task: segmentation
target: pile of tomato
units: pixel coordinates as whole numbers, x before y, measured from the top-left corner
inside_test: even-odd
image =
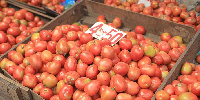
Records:
[[[184,4],[180,4],[180,6],[176,0],[162,0],[164,1],[158,0],[150,0],[151,2],[151,6],[149,7],[145,7],[145,5],[143,3],[137,4],[139,0],[127,0],[124,2],[121,1],[123,0],[104,0],[104,4],[116,7],[123,9],[129,10],[137,13],[141,13],[143,14],[152,16],[166,20],[175,22],[181,24],[191,26],[195,28],[196,28],[196,32],[200,27],[200,18],[199,14],[198,17],[195,12],[200,12],[200,5],[198,5],[194,8],[196,9],[189,12],[187,12],[187,8]]]
[[[177,80],[173,80],[171,84],[167,85],[164,89],[165,90],[158,91],[156,94],[156,99],[159,100],[199,100],[200,92],[200,72],[200,65],[196,65],[196,67],[193,63],[185,62],[182,66],[181,70],[181,74],[182,75],[178,76]],[[197,61],[198,63],[199,61],[199,57],[198,57]]]
[[[32,33],[33,33],[39,29],[39,28],[45,24],[43,21],[42,22],[38,16],[35,16],[34,18],[34,14],[24,9],[18,10],[20,11],[15,11],[15,9],[13,8],[9,8],[7,7],[7,3],[5,0],[1,0],[0,3],[1,7],[0,8],[0,54],[3,54],[11,48],[11,47],[25,39],[28,36]]]
[[[62,4],[61,6],[61,1],[64,1],[62,0],[16,0],[19,1],[24,2],[31,5],[41,7],[42,5],[47,7],[48,8],[61,14],[65,9],[65,8]]]
[[[145,28],[141,26],[136,26],[135,31],[126,32],[126,36],[113,46],[111,46],[111,43],[108,39],[104,38],[100,40],[95,39],[91,34],[83,33],[88,30],[89,27],[85,25],[80,25],[76,23],[70,25],[67,24],[58,26],[53,30],[43,30],[38,33],[34,33],[31,37],[31,40],[26,44],[21,44],[14,50],[13,50],[8,53],[8,58],[4,58],[1,62],[1,68],[6,70],[15,79],[23,85],[32,89],[36,93],[46,100],[89,100],[95,99],[100,100],[141,100],[150,100],[159,86],[175,63],[186,48],[186,46],[180,36],[171,37],[169,33],[163,33],[161,36],[162,41],[156,43],[147,38],[144,39]],[[122,23],[120,18],[116,17],[109,25],[113,27],[120,28]],[[102,15],[97,18],[97,21],[106,21],[105,17]]]

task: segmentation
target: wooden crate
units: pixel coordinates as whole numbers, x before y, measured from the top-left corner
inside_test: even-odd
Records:
[[[50,16],[49,16],[45,14],[38,12],[35,10],[33,10],[29,8],[27,8],[17,3],[12,2],[12,0],[6,0],[8,4],[9,9],[10,8],[14,8],[16,10],[25,9],[30,12],[31,12],[36,16],[40,17],[42,21],[44,21],[46,23],[55,18]]]
[[[180,73],[182,65],[186,62],[194,63],[195,57],[196,59],[196,55],[200,50],[200,29],[195,35],[191,41],[188,45],[184,52],[183,53],[179,58],[174,66],[168,74],[168,75],[164,80],[160,86],[157,90],[157,91],[162,90],[163,90],[166,85],[167,87],[167,85],[172,83],[172,81],[177,79],[177,77],[182,73]],[[152,100],[155,100],[155,94],[154,97],[153,96]]]
[[[182,36],[185,43],[189,43],[189,42],[195,34],[195,29],[191,27],[185,26],[180,24],[176,24],[172,22],[167,21],[144,15],[135,13],[130,11],[127,11],[122,9],[118,9],[96,2],[89,0],[85,1],[82,1],[74,5],[69,9],[64,12],[59,16],[52,20],[36,32],[38,32],[42,30],[51,30],[55,28],[56,26],[66,24],[71,24],[79,21],[83,24],[87,25],[90,27],[96,22],[96,18],[100,15],[105,15],[108,22],[112,22],[112,20],[116,17],[120,17],[122,20],[123,28],[121,28],[121,30],[130,31],[128,30],[133,30],[137,25],[141,25],[145,27],[146,29],[147,34],[144,36],[151,39],[155,42],[161,41],[160,40],[160,35],[165,32],[169,32],[173,36],[179,35]],[[42,98],[32,91],[33,90],[28,89],[20,84],[15,84],[19,87],[22,92],[23,90],[22,95],[23,97],[30,96],[31,93],[31,97],[34,100],[42,100]],[[1,58],[7,58],[7,55],[9,51],[14,50],[22,43],[25,44],[29,42],[31,38],[31,34],[30,36],[12,48],[4,54],[0,57]],[[4,70],[3,70],[5,75],[10,78],[14,80],[14,78]],[[86,7],[87,9],[84,8]]]
[[[48,16],[57,17],[55,16],[61,15],[55,11],[53,11],[48,9],[47,10],[45,6],[45,8],[32,5],[28,4],[24,2],[22,2],[15,0],[6,0],[13,3],[14,4],[20,5],[27,9],[30,9],[40,13],[44,14]]]

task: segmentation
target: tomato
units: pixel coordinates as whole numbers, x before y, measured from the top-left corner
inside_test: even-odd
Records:
[[[21,32],[19,28],[17,27],[12,27],[7,30],[7,34],[8,34],[12,35],[16,37],[16,36],[20,35],[20,31]]]
[[[82,44],[86,44],[90,41],[94,39],[93,38],[91,34],[89,34],[83,33],[80,37],[80,41]]]
[[[162,64],[166,65],[170,63],[171,62],[171,58],[170,57],[166,52],[162,51],[159,52],[163,59],[163,63]]]
[[[53,96],[48,100],[60,100],[59,95],[55,95]]]
[[[44,69],[49,73],[55,75],[61,70],[61,63],[58,61],[51,61],[53,62],[49,62],[45,65],[48,66]]]
[[[190,75],[192,73],[193,69],[190,63],[189,62],[185,62],[181,69],[181,74],[184,75]]]
[[[118,75],[125,76],[128,72],[129,68],[128,64],[127,64],[123,62],[119,62],[116,64],[115,65],[113,68],[113,72],[114,70],[115,74],[120,74]]]
[[[97,80],[102,84],[100,85],[104,85],[108,86],[110,82],[110,75],[106,72],[100,72],[97,76]]]
[[[197,96],[199,96],[200,95],[199,90],[200,92],[200,87],[199,86],[200,82],[194,82],[193,84],[192,82],[191,91],[191,92],[195,94]]]
[[[187,24],[195,24],[197,20],[196,19],[192,17],[189,17],[185,19],[184,23]]]
[[[67,52],[68,53],[70,48],[69,47],[66,41],[64,40],[59,40],[57,44],[56,45],[56,54],[61,54],[65,56],[66,54],[67,56]]]
[[[157,92],[156,95],[156,99],[159,100],[169,100],[170,96],[165,90],[161,90]]]
[[[26,67],[24,71],[24,74],[29,74],[27,73],[31,74],[35,74],[36,70],[32,67],[30,65],[26,66]]]
[[[35,51],[40,52],[44,51],[45,49],[46,51],[47,46],[47,42],[45,41],[40,41],[36,42],[34,46],[35,46]]]
[[[38,56],[34,54],[35,55],[31,55],[29,59],[30,65],[35,69],[40,69],[42,66],[42,59]]]
[[[77,61],[73,56],[69,56],[65,62],[65,63],[64,67],[67,72],[70,71],[76,71],[77,67]]]
[[[118,55],[118,56],[122,62],[124,62],[128,64],[131,62],[131,56],[129,51],[125,49],[126,50],[122,50]]]
[[[7,72],[11,75],[13,75],[13,73],[15,69],[17,66],[15,65],[11,66],[9,66],[8,70],[7,68]]]
[[[150,87],[152,82],[151,83],[151,78],[147,75],[141,75],[138,80],[138,83],[140,87],[144,89]]]
[[[137,61],[141,59],[142,59],[142,58],[144,54],[144,52],[142,48],[138,45],[134,45],[131,50],[131,57],[133,61]]]
[[[101,52],[101,56],[104,58],[106,58],[113,59],[115,55],[115,50],[110,46],[107,45],[103,47]]]
[[[155,53],[157,54],[152,58],[152,62],[158,65],[162,64],[163,62],[163,58],[162,57],[159,53]]]
[[[91,96],[94,96],[99,90],[101,85],[99,81],[95,80],[92,80],[92,81],[85,85],[84,89],[85,93],[86,93]]]
[[[122,24],[121,19],[118,17],[116,17],[113,21],[112,23],[118,28],[120,28]],[[115,1],[116,0],[114,0],[114,1]]]
[[[161,84],[161,80],[157,77],[152,77],[151,80],[151,86],[148,88],[154,92],[158,89]]]
[[[76,31],[69,31],[65,37],[66,37],[68,41],[74,41],[78,39],[78,33],[77,35]]]
[[[40,83],[38,84],[33,88],[33,92],[38,93],[36,94],[40,94],[40,90],[45,87],[42,85],[44,84]]]
[[[42,27],[45,23],[42,21],[38,21],[36,25],[38,27]]]
[[[91,44],[89,47],[89,51],[95,55],[97,56],[100,55],[102,48],[100,44]]]
[[[24,73],[24,69],[21,67],[16,67],[13,73],[13,78],[17,80],[18,81],[24,80],[23,79]]]
[[[58,81],[58,80],[54,75],[50,74],[48,75],[46,75],[48,76],[43,79],[43,85],[48,88],[53,88],[55,85],[56,87],[56,85]]]
[[[74,85],[76,80],[80,77],[79,73],[78,73],[75,71],[70,71],[66,73],[63,79],[64,79],[64,82],[70,85]]]
[[[37,84],[37,79],[35,75],[31,74],[26,74],[23,76],[23,79],[22,83],[25,87],[26,86],[30,88],[34,88]]]
[[[49,41],[47,45],[47,50],[54,54],[56,53],[56,46],[57,42],[55,41]]]
[[[42,83],[45,78],[50,74],[46,72],[44,72],[40,75],[39,82],[41,82]]]
[[[151,59],[149,57],[145,56],[143,58],[138,61],[138,67],[140,68],[144,65],[146,64],[149,65],[151,64]]]
[[[78,26],[74,24],[71,24],[73,25],[69,25],[71,26],[69,27],[71,31],[77,31],[75,32],[80,31],[81,31],[81,28]]]
[[[131,100],[132,98],[133,97],[129,94],[125,93],[119,93],[116,98],[116,100],[120,100],[124,99],[127,100]]]
[[[139,85],[135,82],[131,81],[125,83],[127,83],[127,88],[125,92],[131,95],[135,95],[138,94],[138,93],[140,89]]]
[[[100,15],[97,17],[97,21],[104,20],[105,20],[105,16],[104,15]]]
[[[169,84],[170,85],[167,85],[164,89],[170,96],[175,94],[175,89],[173,85]]]
[[[146,100],[151,100],[151,98],[152,98],[154,94],[151,90],[147,89],[141,89],[138,94],[138,97],[141,97],[145,99]]]
[[[131,67],[130,69],[129,67],[129,70],[127,74],[128,78],[133,81],[135,81],[139,78],[141,73],[139,68],[135,67]]]
[[[15,37],[14,37],[11,35],[7,35],[7,40],[9,44],[14,45],[16,42]],[[4,39],[0,39],[2,40],[6,39],[5,37]]]
[[[175,88],[175,93],[176,95],[180,95],[180,94],[188,91],[188,88],[186,84],[182,83],[178,83],[175,87],[174,90]]]
[[[115,88],[115,91],[118,92],[122,92],[126,90],[127,86],[125,80],[121,75],[117,74],[115,76],[114,74],[111,78],[110,85],[111,88]]]
[[[171,16],[172,12],[172,9],[168,7],[166,7],[164,11],[164,15],[166,15]]]
[[[86,73],[86,77],[90,78],[91,79],[96,79],[97,78],[98,70],[98,66],[97,66],[93,64],[94,65],[91,65],[87,68]]]
[[[40,34],[39,32],[41,40],[47,41],[51,39],[52,34],[50,30],[42,30],[41,32],[40,30]]]
[[[156,70],[155,69],[155,68],[150,65],[146,65],[148,64],[141,66],[140,69],[142,75],[147,75],[151,77],[152,76],[154,76]]]
[[[10,8],[6,11],[6,15],[9,16],[13,16],[15,12],[15,9],[14,8]]]
[[[48,100],[53,96],[53,91],[49,88],[44,87],[44,89],[43,87],[40,91],[40,95],[43,99]]]
[[[41,55],[41,60],[42,58],[43,63],[51,62],[53,60],[53,56],[51,52],[47,50],[44,50]]]
[[[99,92],[101,96],[101,98],[102,100],[106,100],[106,99],[112,100],[115,99],[115,98],[117,95],[116,91],[113,90],[111,87],[108,87],[108,86],[104,86],[105,85],[101,86],[100,91]],[[102,90],[103,87],[105,88]],[[101,92],[102,91],[102,92]]]
[[[153,9],[150,7],[145,7],[143,11],[143,14],[148,15],[152,15]],[[136,31],[136,33],[137,33],[137,32]]]
[[[88,78],[84,77],[82,77],[78,78],[75,82],[75,87],[80,90],[84,90],[84,88],[86,85],[87,84],[91,82],[92,81]]]
[[[183,92],[185,93],[181,93],[178,98],[180,100],[198,100],[198,97],[194,94],[190,92]]]
[[[142,26],[136,26],[135,28],[135,32],[138,34],[145,34],[145,32],[146,32],[144,27]]]
[[[88,65],[82,62],[81,62],[77,64],[77,72],[81,75],[79,76],[84,77],[86,75],[86,71],[88,67]]]

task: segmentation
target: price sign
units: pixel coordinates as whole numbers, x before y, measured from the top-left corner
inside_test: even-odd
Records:
[[[96,22],[92,27],[88,29],[85,33],[89,33],[93,35],[92,36],[100,40],[103,38],[106,38],[111,41],[111,45],[114,45],[116,43],[127,34],[114,28],[105,24],[102,22]]]
[[[144,7],[149,7],[151,4],[151,2],[149,2],[153,0],[140,0],[138,2],[138,4],[142,3],[146,6]]]

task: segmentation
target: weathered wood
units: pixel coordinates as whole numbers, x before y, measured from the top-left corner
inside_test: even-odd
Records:
[[[9,0],[6,2],[10,5],[8,6],[18,10],[22,9],[22,8],[27,10],[27,11],[31,12],[36,16],[38,16],[46,23],[55,18],[50,16],[49,16],[45,14],[38,12],[29,8],[24,7],[24,6],[14,2],[11,1],[13,0]]]
[[[147,33],[151,33],[159,36],[163,33],[168,32],[173,36],[177,36],[178,35],[182,37],[185,43],[189,43],[191,39],[194,35],[195,34],[195,30],[193,27],[187,26],[170,21],[168,21],[149,16],[143,14],[137,13],[114,7],[110,6],[97,2],[89,0],[86,0],[87,5],[88,11],[91,17],[92,16],[97,17],[98,15],[102,15],[106,16],[106,20],[110,21],[117,17],[121,18],[123,26],[129,28],[133,30],[136,27],[134,26],[140,25],[145,27]]]
[[[180,74],[181,68],[184,63],[187,62],[193,63],[194,58],[195,60],[196,55],[200,50],[200,29],[195,35],[191,41],[187,46],[187,47],[183,53],[179,58],[178,60],[171,70],[168,74],[166,78],[164,80],[160,86],[157,90],[158,91],[164,89],[165,85],[166,87],[167,85],[172,83],[172,81],[177,79],[177,78]],[[155,100],[155,94],[154,97],[150,100]]]
[[[24,8],[32,9],[33,10],[41,13],[46,14],[46,10],[45,12],[44,8],[31,5],[27,4],[27,3],[14,0],[6,0],[9,2],[19,5],[23,5]]]

